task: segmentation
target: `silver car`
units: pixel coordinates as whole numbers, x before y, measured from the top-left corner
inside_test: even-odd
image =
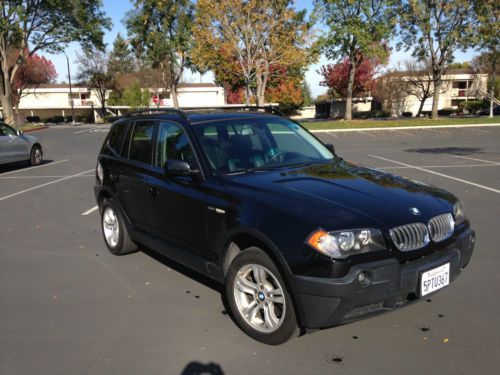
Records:
[[[0,164],[4,164],[21,161],[28,161],[33,166],[40,165],[43,157],[43,152],[41,144],[37,138],[30,135],[27,135],[22,132],[11,127],[4,123],[0,122]]]

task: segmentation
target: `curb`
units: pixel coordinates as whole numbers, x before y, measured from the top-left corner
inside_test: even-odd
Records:
[[[492,124],[467,124],[445,125],[429,125],[409,126],[387,127],[358,128],[340,129],[314,129],[309,131],[313,133],[320,133],[341,132],[364,131],[376,131],[399,130],[415,130],[428,129],[451,128],[455,128],[478,127],[500,127],[500,123],[496,123]]]
[[[36,131],[47,129],[50,127],[46,125],[43,126],[37,127],[36,128],[32,128],[27,130],[23,130],[23,133],[26,133]]]

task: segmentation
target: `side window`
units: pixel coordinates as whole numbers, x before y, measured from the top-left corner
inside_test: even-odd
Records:
[[[114,154],[120,155],[122,148],[124,139],[127,133],[128,123],[120,123],[112,126],[108,139],[108,146]]]
[[[156,122],[152,121],[142,121],[135,123],[130,140],[129,159],[135,160],[141,162],[150,164],[152,155],[153,145],[153,139]]]
[[[0,135],[8,136],[10,135],[15,136],[17,135],[15,130],[12,128],[4,124],[0,124]]]
[[[167,160],[183,160],[189,163],[192,169],[197,168],[196,159],[188,138],[182,127],[173,123],[163,122],[159,124],[158,136],[156,148],[155,163],[156,166],[163,166]]]

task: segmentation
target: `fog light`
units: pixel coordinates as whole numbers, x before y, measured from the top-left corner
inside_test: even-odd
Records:
[[[358,274],[358,281],[362,286],[366,286],[370,284],[371,282],[371,277],[369,273],[363,271]]]

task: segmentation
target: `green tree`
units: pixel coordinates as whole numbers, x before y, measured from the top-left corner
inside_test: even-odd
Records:
[[[458,49],[466,49],[473,43],[475,16],[473,9],[473,2],[469,0],[430,0],[426,1],[406,0],[401,5],[399,11],[402,42],[399,44],[405,46],[406,50],[413,49],[413,56],[421,60],[429,60],[432,69],[433,93],[432,118],[438,118],[438,106],[442,83],[442,76],[445,72],[448,64],[452,61],[454,52]]]
[[[138,82],[134,82],[133,84],[125,89],[122,96],[120,104],[129,106],[134,109],[137,108],[141,108],[148,107],[150,102],[150,94],[147,89],[143,90]]]
[[[148,62],[152,67],[160,69],[162,73],[162,85],[164,90],[169,90],[175,107],[179,107],[177,89],[184,71],[190,65],[189,54],[192,43],[191,31],[194,7],[190,0],[135,0],[135,9],[127,14],[125,22],[132,47],[137,55]]]
[[[78,67],[77,80],[82,84],[86,85],[89,90],[90,91],[95,93],[101,105],[101,116],[103,119],[106,115],[106,93],[113,88],[114,79],[112,74],[107,70],[108,60],[108,56],[105,51],[101,51],[95,48],[85,50],[82,54],[77,54],[78,62]]]
[[[499,94],[495,92],[498,85],[498,62],[500,55],[500,50],[498,45],[500,32],[500,6],[498,0],[477,0],[474,5],[475,13],[478,20],[478,29],[476,35],[478,39],[478,49],[483,51],[482,58],[483,66],[487,67],[486,71],[489,75],[488,83],[490,104],[490,117],[493,117],[494,97]]]
[[[349,58],[349,69],[345,113],[344,118],[350,121],[352,117],[352,102],[356,68],[361,64],[364,58],[377,58],[383,62],[388,56],[388,49],[386,45],[391,36],[396,24],[396,17],[395,12],[396,2],[391,0],[315,0],[315,13],[329,29],[321,39],[322,50],[329,59],[340,59]]]
[[[113,43],[113,48],[109,54],[108,61],[108,71],[115,75],[121,75],[133,72],[136,70],[136,63],[132,51],[130,50],[128,41],[122,37],[120,33],[118,33]]]
[[[310,86],[306,80],[304,80],[302,85],[302,89],[303,105],[306,106],[311,106],[313,102]]]
[[[84,46],[103,46],[104,29],[110,29],[111,20],[105,16],[101,8],[101,0],[85,0],[75,1],[53,0],[1,0],[0,5],[1,16],[0,21],[0,101],[2,105],[5,120],[9,123],[15,123],[13,108],[13,89],[12,85],[20,68],[26,61],[25,51],[29,49],[29,55],[33,55],[39,51],[54,52],[61,51],[69,42],[78,42]]]
[[[310,49],[312,40],[311,23],[305,20],[306,11],[295,11],[290,0],[222,0],[215,2],[208,0],[197,0],[196,15],[193,31],[195,41],[192,57],[196,66],[214,71],[215,77],[238,76],[243,79],[246,91],[246,103],[249,105],[253,90],[257,105],[264,105],[267,84],[275,77],[296,69],[303,70],[315,57],[314,50]]]

